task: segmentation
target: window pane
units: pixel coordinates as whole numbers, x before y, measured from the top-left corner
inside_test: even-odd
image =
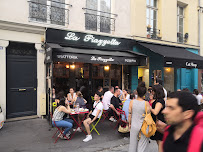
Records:
[[[183,34],[183,26],[179,26],[179,31],[177,31]]]
[[[155,20],[153,20],[153,26],[156,30],[157,28],[157,21]]]
[[[146,24],[147,26],[150,25],[149,19],[147,17]]]
[[[100,13],[100,32],[110,33],[111,21],[111,14],[107,14],[110,13],[111,13],[111,0],[100,0],[100,11],[105,12],[107,13]]]
[[[150,0],[147,0],[146,4],[147,2],[147,5],[150,5]]]
[[[86,3],[86,7],[89,9],[93,9],[91,10],[87,10],[85,16],[85,25],[87,30],[90,30],[97,31],[97,20],[98,16],[97,15],[97,11],[91,11],[93,10],[97,10],[98,6],[97,0],[87,0]]]
[[[86,6],[88,9],[97,10],[98,6],[97,0],[87,0],[86,2]],[[96,14],[96,11],[87,10],[87,13],[91,13]]]
[[[150,10],[150,19],[154,19],[154,10]]]
[[[146,17],[149,18],[150,18],[150,10],[151,9],[147,8],[146,13]]]
[[[156,7],[157,7],[157,0],[151,0],[151,6]]]
[[[179,18],[179,26],[183,26],[183,18]]]
[[[179,15],[183,15],[183,7],[179,7]]]
[[[101,8],[101,12],[102,11],[106,12],[111,13],[111,0],[101,0],[100,4]]]

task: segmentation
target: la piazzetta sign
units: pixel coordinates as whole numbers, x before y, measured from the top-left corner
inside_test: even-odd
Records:
[[[114,46],[118,46],[122,43],[118,41],[114,38],[110,39],[111,40],[99,39],[95,38],[93,35],[89,34],[88,34],[84,36],[83,40],[84,42],[88,42],[97,44],[97,46],[104,46],[109,45]],[[77,41],[81,39],[81,37],[77,36],[76,33],[72,32],[68,32],[65,38],[64,39],[72,41]]]

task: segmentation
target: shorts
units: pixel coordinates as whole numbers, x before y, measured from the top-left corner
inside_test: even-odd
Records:
[[[89,116],[89,119],[90,117],[92,121],[93,119],[95,116],[94,117],[91,113]],[[98,121],[98,117],[97,119],[94,121]]]

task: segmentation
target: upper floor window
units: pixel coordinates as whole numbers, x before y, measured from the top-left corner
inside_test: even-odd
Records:
[[[147,33],[150,37],[148,38],[157,38],[158,34],[160,34],[160,30],[157,29],[157,13],[158,11],[157,0],[147,0],[146,16],[147,32]]]
[[[85,24],[86,30],[90,30],[102,32],[109,33],[112,29],[112,22],[114,22],[113,24],[115,23],[115,19],[113,18],[111,18],[111,0],[86,0],[86,7],[85,20]]]
[[[183,37],[185,36],[183,36],[184,30],[184,8],[179,6],[177,6],[177,32],[178,30],[177,36],[177,40],[178,42],[183,43],[184,39]]]
[[[69,9],[66,8],[67,5],[69,5],[69,4],[65,4],[65,0],[29,0],[29,17],[31,21],[36,21],[48,23],[52,24],[63,25],[68,24],[69,14]]]

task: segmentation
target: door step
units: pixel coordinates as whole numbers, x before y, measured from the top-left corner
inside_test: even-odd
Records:
[[[6,122],[10,122],[23,120],[32,119],[39,118],[39,116],[35,115],[31,116],[29,116],[19,117],[6,119]]]

